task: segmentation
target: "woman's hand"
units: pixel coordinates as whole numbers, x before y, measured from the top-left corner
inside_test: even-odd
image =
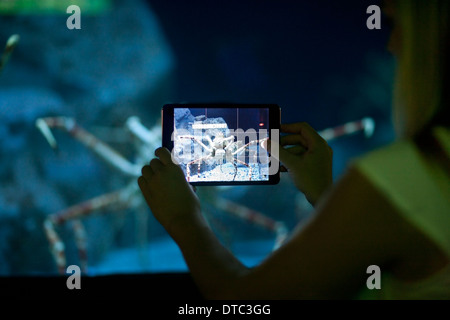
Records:
[[[279,159],[288,171],[294,183],[298,189],[304,193],[308,201],[314,206],[318,200],[332,183],[332,150],[327,143],[309,124],[304,122],[300,123],[288,124],[281,125],[281,132],[289,134],[280,138]],[[272,145],[276,142],[271,141]]]
[[[154,216],[172,236],[178,227],[182,227],[194,223],[202,223],[203,218],[201,213],[199,200],[191,186],[188,184],[180,167],[172,161],[170,152],[165,148],[159,148],[154,151],[157,158],[152,159],[149,165],[145,165],[142,169],[142,176],[138,178],[138,183],[144,197]]]

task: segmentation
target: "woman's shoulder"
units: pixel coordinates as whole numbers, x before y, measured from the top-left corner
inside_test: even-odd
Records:
[[[386,145],[377,148],[353,160],[353,164],[357,165],[366,164],[375,165],[375,166],[388,164],[389,165],[399,164],[405,159],[403,158],[408,158],[412,155],[418,155],[419,151],[415,145],[413,140],[407,139],[399,139],[392,142]]]
[[[405,140],[396,141],[379,149],[373,151],[353,161],[352,166],[358,170],[369,181],[404,209],[415,209],[424,208],[427,203],[431,206],[438,204],[447,207],[449,206],[449,200],[450,180],[445,168],[438,161],[434,161],[437,156],[433,154],[427,154],[427,150],[422,150],[420,146],[412,140]],[[442,128],[441,127],[433,129],[433,135],[439,142],[439,143],[444,154],[450,152],[450,132],[448,128]]]
[[[411,140],[399,140],[361,157],[353,162],[353,167],[371,184],[378,190],[381,195],[394,205],[402,216],[425,232],[429,236],[442,245],[450,256],[450,234],[446,226],[450,225],[450,193],[450,180],[444,169],[427,155]],[[438,138],[443,149],[450,141],[450,134],[447,128],[434,130],[433,134]],[[446,152],[450,151],[447,147]]]
[[[387,145],[372,151],[354,160],[352,164],[366,175],[375,180],[388,178],[391,182],[395,179],[399,179],[403,182],[418,179],[423,182],[429,178],[436,178],[432,175],[439,170],[434,162],[429,160],[435,155],[427,154],[427,151],[422,149],[413,139],[402,139],[393,142]],[[432,135],[439,143],[443,152],[450,158],[450,128],[438,127],[433,129]]]
[[[404,157],[408,157],[412,154],[419,157],[421,153],[426,151],[420,149],[417,143],[412,139],[403,138],[394,141],[386,145],[376,149],[361,157],[356,160],[359,161],[379,161],[383,162],[395,160]],[[432,129],[430,136],[437,140],[441,146],[442,150],[450,156],[450,128],[446,127],[439,126]]]
[[[392,187],[396,184],[404,186],[405,182],[410,183],[417,179],[420,180],[419,174],[423,169],[424,164],[421,160],[420,152],[415,145],[413,141],[407,140],[398,140],[390,144],[374,150],[353,160],[351,164],[356,169],[370,181],[383,190]]]

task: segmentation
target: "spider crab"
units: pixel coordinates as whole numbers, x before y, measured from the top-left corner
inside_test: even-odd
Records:
[[[66,262],[65,245],[59,236],[56,227],[67,222],[71,222],[83,272],[87,270],[87,245],[86,232],[80,220],[81,219],[108,207],[113,206],[120,208],[137,208],[142,202],[139,189],[135,179],[141,175],[141,169],[153,151],[160,143],[161,131],[160,126],[156,126],[150,130],[143,126],[138,117],[129,117],[125,124],[125,130],[129,132],[135,140],[138,153],[135,164],[131,162],[111,147],[97,138],[92,134],[80,127],[73,118],[61,117],[49,117],[36,119],[36,126],[53,149],[57,149],[57,143],[51,131],[52,127],[65,131],[92,151],[103,160],[125,176],[130,178],[130,182],[119,190],[99,196],[50,215],[46,218],[43,225],[45,233],[50,245],[50,250],[60,273],[65,274]]]
[[[251,141],[244,145],[241,140],[235,141],[235,136],[231,135],[227,137],[221,132],[218,132],[212,139],[208,134],[203,137],[208,143],[208,145],[204,144],[200,139],[192,135],[181,135],[176,139],[183,140],[189,140],[194,141],[202,147],[206,155],[188,162],[186,165],[186,172],[187,180],[191,181],[191,166],[197,164],[197,176],[200,176],[201,163],[211,160],[219,164],[222,173],[222,165],[225,163],[232,163],[234,167],[234,174],[232,180],[233,182],[236,178],[237,172],[238,171],[237,166],[239,164],[248,168],[248,181],[252,181],[252,166],[239,158],[241,154],[248,150],[249,147],[253,145],[261,144],[269,138],[265,138]]]

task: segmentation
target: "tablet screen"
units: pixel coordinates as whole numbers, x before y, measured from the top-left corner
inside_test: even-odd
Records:
[[[186,106],[173,107],[173,128],[171,139],[173,143],[172,156],[181,167],[185,174],[187,180],[191,183],[210,183],[245,182],[250,183],[269,182],[270,178],[269,170],[270,164],[269,155],[263,144],[270,136],[271,123],[269,107],[247,107],[243,106],[235,107]]]

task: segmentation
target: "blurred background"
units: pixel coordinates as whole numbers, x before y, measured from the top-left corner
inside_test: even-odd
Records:
[[[337,180],[354,158],[392,141],[394,137],[390,112],[394,60],[386,50],[389,30],[382,24],[382,30],[367,30],[367,6],[377,2],[362,0],[340,1],[327,0],[307,1],[231,0],[227,1],[137,0],[0,0],[0,45],[4,46],[11,34],[19,34],[20,40],[0,74],[0,275],[58,274],[58,268],[43,227],[44,220],[83,202],[83,217],[79,218],[85,232],[85,247],[81,255],[72,219],[56,225],[55,230],[64,244],[67,265],[87,263],[87,273],[92,275],[122,273],[172,272],[186,271],[186,266],[177,247],[155,220],[135,188],[136,177],[125,174],[99,157],[88,147],[63,130],[51,129],[58,144],[55,152],[35,125],[38,118],[62,116],[73,118],[79,125],[116,150],[132,163],[141,166],[152,158],[152,152],[160,143],[160,110],[164,103],[197,102],[275,103],[282,107],[282,122],[308,121],[318,131],[367,117],[375,120],[375,130],[370,138],[359,132],[329,141],[334,150],[334,175]],[[231,188],[203,187],[198,190],[207,219],[224,244],[249,266],[259,262],[270,253],[279,238],[311,214],[311,208],[286,175],[282,175],[280,184],[273,186],[235,187]],[[116,199],[98,210],[90,210],[91,199],[120,190],[130,185],[128,197]],[[81,30],[68,30],[66,7],[76,3],[81,9]],[[132,130],[145,127],[146,139],[140,140]],[[248,219],[235,216],[239,208],[248,213]]]

